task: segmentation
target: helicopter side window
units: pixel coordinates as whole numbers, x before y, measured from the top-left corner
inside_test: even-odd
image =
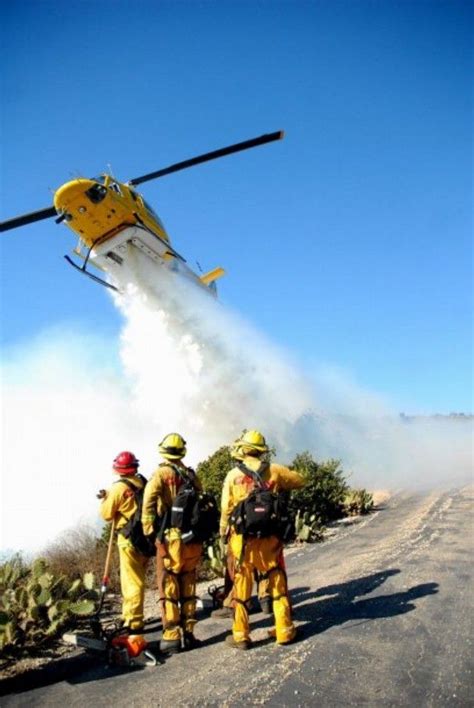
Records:
[[[114,191],[120,195],[121,195],[121,191],[119,186],[115,183],[111,183],[109,186],[109,188],[113,191]]]

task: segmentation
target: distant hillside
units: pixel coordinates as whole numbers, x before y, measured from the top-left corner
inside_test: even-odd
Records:
[[[474,414],[468,414],[460,412],[452,412],[448,414],[416,415],[408,415],[402,412],[400,415],[400,419],[405,422],[410,422],[424,420],[430,420],[432,419],[437,420],[460,421],[472,421],[474,418]]]

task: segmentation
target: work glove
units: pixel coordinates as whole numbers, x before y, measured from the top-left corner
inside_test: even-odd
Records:
[[[100,489],[96,495],[97,498],[99,499],[103,499],[105,498],[107,494],[106,490],[102,489]]]

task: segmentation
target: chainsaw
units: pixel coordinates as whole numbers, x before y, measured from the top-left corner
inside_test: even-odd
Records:
[[[157,666],[157,660],[153,653],[147,649],[147,643],[142,635],[133,635],[112,633],[108,634],[104,631],[101,638],[85,636],[77,633],[65,633],[62,638],[65,642],[85,649],[91,652],[95,652],[105,658],[109,666],[132,667],[136,665]],[[145,662],[139,660],[142,654],[146,658]]]

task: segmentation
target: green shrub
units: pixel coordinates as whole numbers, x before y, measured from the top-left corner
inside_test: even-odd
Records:
[[[94,576],[89,572],[72,581],[61,575],[54,575],[45,560],[40,558],[35,561],[28,567],[18,555],[0,565],[0,653],[11,654],[21,651],[30,652],[56,637],[67,627],[73,626],[75,617],[93,614],[98,594],[94,588]]]
[[[351,516],[368,514],[373,509],[374,503],[372,494],[371,494],[364,489],[350,489],[346,494],[344,502],[344,510],[346,515]]]
[[[216,498],[220,507],[220,502],[224,480],[227,474],[235,465],[235,461],[231,458],[229,446],[223,446],[211,455],[204,461],[199,463],[196,469],[198,475],[205,490],[213,494]]]
[[[344,512],[344,501],[348,490],[343,471],[340,467],[340,461],[333,459],[318,463],[308,451],[297,455],[291,464],[291,468],[297,470],[304,478],[307,484],[301,489],[293,490],[290,496],[289,503],[290,512],[296,520],[297,515],[299,512],[299,520],[306,518],[305,524],[313,517],[311,523],[315,529],[317,524],[321,529],[327,522],[342,517]]]

